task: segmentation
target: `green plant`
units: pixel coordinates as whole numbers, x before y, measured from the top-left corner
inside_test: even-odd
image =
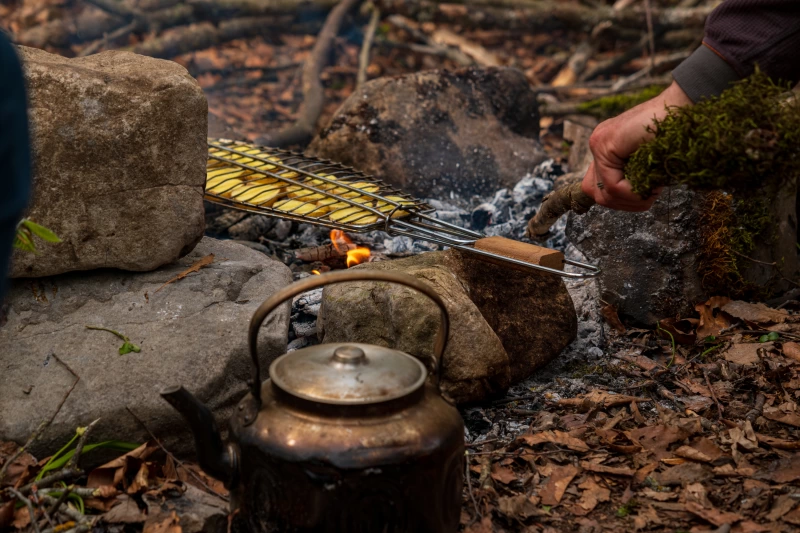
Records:
[[[658,85],[654,85],[635,93],[620,94],[607,96],[602,97],[582,103],[578,105],[578,110],[582,113],[593,115],[600,119],[605,119],[613,117],[622,113],[627,110],[655,97],[663,91],[665,87]]]
[[[75,452],[74,443],[86,430],[85,426],[77,428],[73,437],[59,450],[54,455],[50,457],[36,477],[37,481],[43,478],[47,472],[59,469],[65,466],[73,456]],[[82,450],[82,454],[88,453],[95,449],[109,449],[128,452],[137,448],[140,444],[126,442],[115,440],[109,440],[101,442],[85,445]]]
[[[38,237],[46,242],[53,243],[59,243],[63,241],[53,232],[49,229],[34,222],[29,219],[25,218],[18,223],[13,247],[25,251],[33,253],[37,253],[34,241],[34,236]]]

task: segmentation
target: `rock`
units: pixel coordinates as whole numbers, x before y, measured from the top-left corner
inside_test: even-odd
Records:
[[[109,439],[144,442],[149,437],[125,408],[130,407],[173,452],[183,454],[193,449],[187,426],[157,392],[171,384],[182,384],[213,409],[219,422],[224,425],[235,402],[242,396],[252,372],[247,349],[247,328],[253,312],[264,300],[293,281],[288,267],[260,253],[230,242],[204,238],[190,254],[178,262],[150,273],[130,273],[108,270],[87,274],[67,274],[39,280],[15,280],[8,298],[7,322],[0,330],[0,365],[4,380],[0,392],[0,438],[24,442],[40,422],[51,415],[75,379],[58,360],[70,366],[81,378],[48,430],[32,451],[41,457],[58,450],[77,428],[102,417],[92,436],[93,441]],[[290,303],[286,303],[272,324],[262,328],[260,347],[263,368],[286,349]],[[141,353],[117,354],[122,341],[109,332],[86,329],[86,325],[109,327],[129,337],[131,342],[141,347]],[[160,287],[199,259],[213,253],[214,262],[179,281]]]
[[[754,261],[743,259],[739,270],[745,283],[751,283],[756,290],[744,293],[742,287],[729,284],[719,287],[709,287],[698,267],[703,258],[705,195],[682,187],[665,189],[649,211],[642,213],[627,213],[596,206],[583,216],[569,215],[566,232],[569,239],[590,261],[599,265],[603,271],[599,279],[602,299],[616,307],[620,318],[628,325],[651,327],[663,318],[694,316],[695,305],[717,295],[751,300],[767,297],[791,288],[789,280],[797,271],[798,263],[796,245],[797,230],[796,203],[796,186],[792,183],[784,186],[780,191],[767,194],[770,220],[767,230],[773,232],[774,238],[768,235],[757,238],[755,249],[750,255]],[[772,262],[781,265],[782,275],[773,267]]]
[[[41,244],[42,252],[37,255],[19,252],[14,255],[12,277],[41,277],[72,271],[109,267],[146,272],[173,261],[191,251],[204,234],[203,189],[205,183],[207,108],[205,97],[197,82],[179,64],[123,52],[106,52],[72,60],[35,49],[20,47],[30,102],[34,172],[34,196],[28,217],[52,229],[64,242],[60,244]]]
[[[602,299],[616,307],[620,317],[626,324],[650,326],[665,317],[687,316],[698,302],[705,301],[696,267],[697,251],[700,245],[697,210],[700,201],[696,194],[683,188],[676,188],[665,192],[649,211],[642,213],[631,213],[611,210],[596,205],[586,215],[577,216],[570,213],[566,230],[568,239],[592,262],[599,265],[603,272],[599,280]]]
[[[521,72],[508,68],[471,68],[453,71],[437,70],[373,80],[354,92],[309,147],[307,154],[339,161],[382,179],[404,191],[420,197],[446,198],[453,192],[466,198],[474,194],[490,196],[500,187],[511,187],[546,158],[539,142],[539,117],[536,96]]]
[[[545,275],[522,273],[486,263],[450,251],[426,253],[400,260],[364,264],[354,268],[405,272],[427,282],[444,298],[450,314],[451,329],[443,367],[443,389],[459,403],[478,401],[504,392],[510,384],[522,380],[556,356],[575,337],[577,322],[570,298],[560,279]],[[431,358],[434,335],[438,326],[438,311],[433,303],[409,289],[381,283],[360,282],[326,287],[318,323],[318,331],[323,342],[355,341],[390,346],[424,359]]]

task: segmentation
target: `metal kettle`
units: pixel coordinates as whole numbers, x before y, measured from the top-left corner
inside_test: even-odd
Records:
[[[442,300],[429,286],[405,274],[372,271],[345,271],[306,278],[281,290],[257,308],[249,327],[249,345],[254,371],[249,393],[241,400],[230,422],[230,442],[224,443],[210,411],[183,387],[171,387],[160,394],[185,417],[194,434],[200,467],[210,475],[224,482],[231,491],[233,509],[244,531],[290,533],[454,533],[459,525],[464,469],[464,424],[456,408],[442,396],[440,387],[441,363],[449,328],[448,315]],[[424,364],[404,352],[373,345],[355,343],[321,344],[282,355],[269,366],[269,378],[262,383],[257,346],[258,331],[267,316],[287,299],[327,284],[365,280],[396,283],[418,290],[436,303],[441,310],[441,323],[436,340],[433,379]]]

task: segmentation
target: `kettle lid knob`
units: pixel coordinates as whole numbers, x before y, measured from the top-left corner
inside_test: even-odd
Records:
[[[332,357],[333,362],[354,366],[367,363],[367,358],[364,350],[356,346],[348,345],[337,347]]]

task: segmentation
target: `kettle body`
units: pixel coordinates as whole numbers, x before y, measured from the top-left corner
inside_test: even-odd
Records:
[[[449,318],[442,299],[428,285],[405,274],[371,271],[347,271],[306,278],[280,291],[258,308],[251,321],[249,332],[250,353],[254,371],[249,393],[239,402],[230,423],[230,441],[224,444],[211,412],[182,387],[167,388],[160,394],[183,415],[194,433],[199,465],[210,475],[223,481],[232,493],[233,529],[238,533],[456,533],[459,524],[465,463],[464,424],[457,409],[440,389],[441,363],[449,332]],[[385,347],[354,343],[316,345],[286,354],[271,363],[268,380],[262,382],[257,342],[260,325],[284,300],[329,283],[369,280],[406,285],[428,296],[440,309],[441,325],[436,339],[432,371],[411,355]]]

